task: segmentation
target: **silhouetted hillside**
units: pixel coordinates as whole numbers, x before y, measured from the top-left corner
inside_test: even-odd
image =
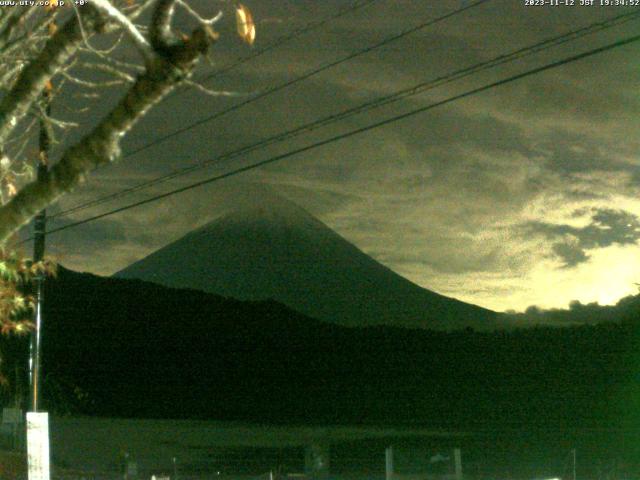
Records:
[[[640,409],[637,382],[639,371],[637,322],[480,333],[468,330],[449,333],[385,327],[347,328],[310,319],[274,302],[242,302],[196,291],[171,289],[140,281],[97,277],[61,269],[58,279],[47,282],[43,341],[46,400],[51,410],[69,408],[85,414],[139,417],[185,417],[284,423],[405,423],[430,425],[476,427],[537,425],[558,427],[623,425]]]
[[[507,323],[514,325],[537,325],[566,326],[584,324],[594,324],[606,322],[632,322],[637,319],[640,308],[640,295],[623,297],[616,305],[600,305],[596,303],[583,304],[577,301],[570,302],[569,309],[553,309],[545,310],[532,306],[522,313],[515,313],[503,314]]]

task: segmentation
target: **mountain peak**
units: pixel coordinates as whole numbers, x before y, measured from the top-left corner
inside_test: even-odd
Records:
[[[234,197],[226,212],[219,218],[202,227],[204,229],[222,222],[248,223],[253,222],[265,222],[273,225],[284,224],[302,226],[306,225],[316,227],[325,225],[316,219],[313,215],[297,204],[282,196],[275,193],[269,189],[263,188],[251,190],[244,195],[239,195]]]
[[[493,329],[497,326],[495,312],[449,298],[419,287],[368,256],[301,207],[263,187],[257,187],[235,197],[223,215],[121,271],[116,276],[146,280],[172,287],[186,287],[245,300],[275,299],[300,312],[318,319],[353,326],[384,324],[399,326],[444,329],[469,327]]]

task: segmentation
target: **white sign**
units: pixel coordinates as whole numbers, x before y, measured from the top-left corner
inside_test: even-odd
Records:
[[[50,480],[49,434],[48,421],[48,413],[44,412],[27,412],[26,418],[27,422],[27,443],[28,465],[28,480]]]

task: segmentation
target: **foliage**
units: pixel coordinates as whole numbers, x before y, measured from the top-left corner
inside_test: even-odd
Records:
[[[0,330],[1,334],[18,333],[23,333],[29,330],[32,325],[30,320],[35,306],[33,295],[25,293],[30,290],[35,279],[55,275],[55,264],[48,260],[37,262],[33,262],[21,256],[15,251],[9,251],[0,248]]]
[[[35,280],[56,275],[56,267],[54,263],[48,260],[33,262],[19,254],[16,250],[0,249],[0,333],[5,336],[16,337],[21,337],[31,332],[34,326],[33,319],[35,307],[35,299],[33,294]],[[17,391],[20,387],[16,384],[20,382],[17,372],[17,366],[8,357],[8,352],[16,349],[25,342],[14,339],[3,343],[0,352],[0,384],[7,391],[18,397]],[[26,357],[21,360],[25,362]]]

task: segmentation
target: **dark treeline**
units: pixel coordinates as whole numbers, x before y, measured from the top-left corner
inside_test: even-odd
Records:
[[[346,328],[309,319],[275,302],[242,302],[196,291],[171,289],[139,281],[111,279],[61,270],[58,279],[47,282],[43,344],[46,406],[53,412],[129,417],[198,418],[286,423],[343,423],[404,424],[473,429],[520,428],[568,430],[579,428],[626,428],[637,424],[640,414],[640,359],[638,310],[629,309],[620,321],[558,328],[540,327],[483,333],[468,330],[448,333],[386,327]],[[4,351],[11,345],[4,339]]]

